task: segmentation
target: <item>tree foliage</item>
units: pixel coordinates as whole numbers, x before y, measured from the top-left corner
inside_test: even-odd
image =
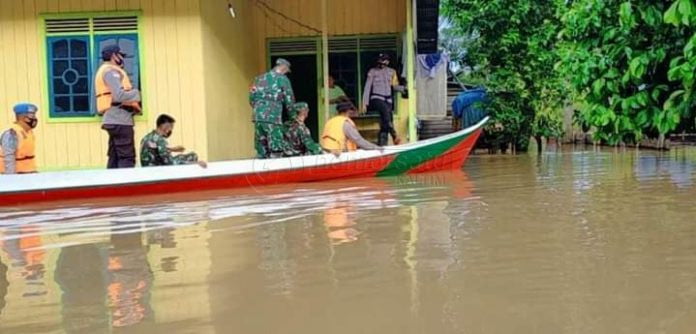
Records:
[[[472,82],[483,82],[491,95],[489,109],[494,121],[488,129],[488,134],[498,143],[512,143],[519,150],[526,150],[530,136],[556,137],[562,135],[562,107],[565,97],[563,82],[554,73],[553,66],[560,59],[554,49],[561,26],[556,11],[558,0],[511,1],[507,0],[445,0],[442,4],[443,13],[451,22],[454,29],[464,36],[476,36],[468,41],[464,62],[475,69],[466,80]]]
[[[579,0],[573,2],[561,15],[563,26],[557,51],[561,59],[556,68],[560,76],[567,79],[581,105],[577,118],[584,127],[594,127],[595,138],[611,145],[621,142],[639,142],[645,134],[653,136],[675,130],[682,120],[690,115],[679,84],[675,80],[682,70],[669,70],[679,63],[679,57],[685,46],[687,29],[668,24],[663,19],[663,13],[668,10],[670,1],[638,0],[631,1],[619,0]]]

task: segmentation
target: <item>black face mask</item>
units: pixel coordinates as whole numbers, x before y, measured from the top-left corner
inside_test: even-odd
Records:
[[[30,128],[35,129],[38,124],[38,119],[34,118],[29,118],[25,120],[25,124],[27,124]]]
[[[116,64],[117,65],[123,67],[124,63],[124,58],[121,57],[121,56],[117,56],[119,57],[116,57],[114,61]]]
[[[169,138],[172,134],[172,130],[169,131],[162,136],[165,138]]]

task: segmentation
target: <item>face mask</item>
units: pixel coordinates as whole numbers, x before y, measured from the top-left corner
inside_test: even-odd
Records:
[[[38,119],[34,118],[29,118],[25,120],[25,122],[30,128],[35,129],[38,124]]]
[[[172,135],[172,130],[169,131],[163,135],[163,137],[168,138]]]
[[[124,62],[124,59],[120,56],[116,56],[114,62],[119,66],[123,66]]]

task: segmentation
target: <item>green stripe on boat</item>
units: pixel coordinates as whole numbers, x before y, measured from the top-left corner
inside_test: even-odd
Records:
[[[441,155],[465,140],[474,132],[470,132],[432,145],[427,145],[417,149],[411,150],[398,154],[392,162],[383,170],[378,173],[377,176],[393,176],[402,174],[420,165]]]

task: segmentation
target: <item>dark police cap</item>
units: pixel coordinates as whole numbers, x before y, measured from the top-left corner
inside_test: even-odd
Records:
[[[337,111],[340,112],[338,113],[352,110],[356,110],[356,108],[353,104],[352,102],[342,102],[337,105]]]
[[[106,45],[102,50],[102,57],[105,58],[109,58],[113,55],[115,54],[119,54],[125,57],[127,55],[121,51],[120,47],[116,44]]]

